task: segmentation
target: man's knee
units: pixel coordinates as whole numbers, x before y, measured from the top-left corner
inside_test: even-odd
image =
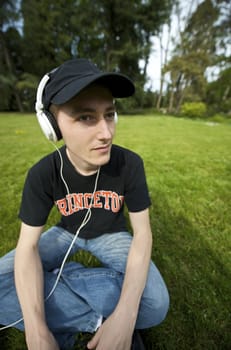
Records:
[[[139,315],[137,322],[137,328],[148,328],[160,324],[166,317],[169,308],[170,300],[168,291],[164,281],[158,270],[154,264],[151,264],[147,281],[141,301]]]
[[[165,285],[166,284],[164,284],[158,294],[158,298],[154,298],[152,307],[153,319],[152,323],[153,322],[152,326],[155,326],[163,322],[167,315],[169,308],[170,300],[168,291]]]
[[[12,250],[0,258],[0,275],[1,275],[14,271],[14,262],[15,250],[16,249]]]

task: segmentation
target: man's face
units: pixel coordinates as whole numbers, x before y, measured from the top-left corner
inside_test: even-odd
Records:
[[[59,106],[56,114],[57,122],[61,131],[64,141],[67,147],[67,154],[72,163],[81,174],[85,175],[89,175],[93,173],[101,166],[105,164],[109,161],[112,142],[115,131],[115,122],[114,118],[115,112],[115,107],[113,102],[113,98],[110,91],[105,87],[98,85],[92,85],[84,90],[78,95],[71,100],[61,106]]]

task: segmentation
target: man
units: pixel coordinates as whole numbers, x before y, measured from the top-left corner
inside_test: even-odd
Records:
[[[142,160],[138,155],[126,149],[112,144],[117,118],[114,98],[122,98],[130,96],[134,93],[134,85],[128,77],[117,73],[103,73],[92,63],[85,59],[74,59],[66,62],[43,78],[38,88],[36,107],[38,121],[47,138],[53,141],[63,138],[64,146],[44,158],[32,167],[28,173],[24,188],[19,216],[22,221],[20,234],[16,250],[3,257],[0,262],[1,302],[4,303],[0,317],[0,324],[9,324],[19,319],[15,327],[25,330],[26,342],[29,350],[47,350],[68,349],[74,344],[75,334],[79,332],[95,333],[87,345],[88,349],[107,350],[128,350],[137,347],[134,330],[146,328],[159,324],[165,318],[169,303],[168,292],[159,272],[151,261],[152,235],[149,219],[149,209],[150,204]],[[102,263],[101,267],[90,268],[75,262],[66,262],[67,257],[81,249],[88,251]],[[61,214],[61,221],[43,234],[44,228],[51,209],[54,203]],[[132,235],[127,232],[126,221],[123,212],[125,203],[128,209]],[[13,283],[13,264],[15,254],[14,270],[17,295]]]

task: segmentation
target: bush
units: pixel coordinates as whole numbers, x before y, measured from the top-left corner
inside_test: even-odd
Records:
[[[210,121],[217,123],[230,123],[231,119],[228,115],[222,114],[220,113],[219,115],[218,113],[214,115],[209,118]]]
[[[206,116],[207,112],[207,107],[205,103],[201,102],[186,102],[188,103],[184,103],[181,108],[181,115],[191,118],[203,118]]]

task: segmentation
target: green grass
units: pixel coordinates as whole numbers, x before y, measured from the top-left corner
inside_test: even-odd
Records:
[[[231,242],[230,238],[231,222],[231,127],[227,125],[210,125],[205,122],[159,116],[120,117],[117,129],[116,143],[134,150],[143,157],[150,192],[152,197],[151,220],[154,238],[153,259],[159,268],[168,286],[171,299],[171,306],[166,320],[160,326],[144,331],[145,342],[148,349],[186,350],[191,349],[202,350],[230,349],[231,343],[230,329],[231,324],[230,311]],[[31,115],[1,114],[0,119],[0,154],[1,160],[0,169],[1,173],[0,180],[1,197],[0,206],[0,235],[1,239],[0,256],[16,245],[20,223],[17,219],[17,215],[23,183],[28,168],[45,154],[53,151],[53,146],[45,140],[37,124],[35,117]],[[23,335],[13,330],[0,332],[0,341],[1,349],[25,349]],[[55,220],[55,214],[51,215],[50,224]]]

